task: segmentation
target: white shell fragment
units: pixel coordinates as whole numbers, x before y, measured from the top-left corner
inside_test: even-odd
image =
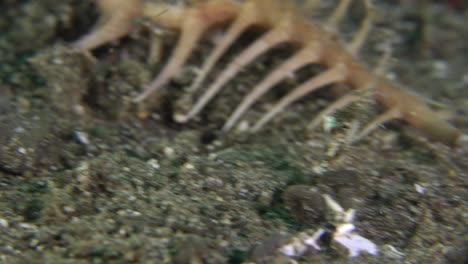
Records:
[[[425,194],[425,188],[423,187],[419,184],[414,184],[414,187],[417,192],[421,194]]]
[[[280,247],[280,252],[289,257],[299,256],[304,254],[306,252],[307,248],[307,246],[302,243],[303,242],[296,238],[293,238],[293,239],[292,243],[286,245],[281,248]]]
[[[331,196],[324,194],[323,196],[326,204],[334,213],[334,224],[336,225],[336,229],[333,233],[333,240],[348,249],[350,257],[358,257],[362,251],[373,255],[377,255],[379,251],[378,246],[368,239],[358,235],[355,231],[355,227],[353,223],[356,211],[351,208],[345,211]],[[322,229],[316,230],[311,237],[310,234],[311,230],[300,233],[294,237],[290,243],[283,246],[279,249],[279,252],[288,257],[300,257],[305,253],[308,247],[312,247],[319,251],[322,249],[318,244],[320,238],[326,231]]]
[[[355,257],[359,256],[360,252],[366,252],[373,255],[378,255],[378,247],[374,243],[367,239],[357,234],[353,231],[355,227],[351,224],[343,224],[337,228],[337,231],[334,236],[334,240],[348,249],[350,257]]]
[[[320,229],[316,231],[313,236],[304,240],[304,241],[306,245],[314,247],[316,250],[320,251],[321,249],[317,242],[320,238],[325,232],[323,229]]]
[[[335,212],[335,214],[340,214],[344,213],[344,209],[334,200],[328,195],[326,194],[324,194],[323,197],[324,198],[327,205],[327,206]]]
[[[75,135],[76,137],[79,142],[80,143],[84,145],[89,145],[90,143],[87,133],[79,131],[75,131]]]

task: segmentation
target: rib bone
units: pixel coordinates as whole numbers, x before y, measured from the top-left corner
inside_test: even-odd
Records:
[[[278,44],[289,40],[289,35],[286,27],[280,26],[267,32],[253,43],[228,65],[225,69],[217,78],[213,83],[196,103],[186,116],[178,115],[176,121],[183,123],[188,121],[200,112],[204,107],[219,91],[228,81],[235,76],[238,71],[251,62],[260,55]]]
[[[200,38],[208,26],[196,13],[194,13],[185,20],[182,29],[180,39],[170,60],[161,72],[146,88],[141,94],[134,98],[134,102],[139,102],[145,99],[152,93],[157,91],[171,79],[173,75],[177,73],[185,62],[197,44]]]
[[[381,125],[382,125],[392,120],[402,118],[402,115],[398,108],[392,108],[383,113],[376,118],[374,120],[361,130],[361,131],[356,137],[352,139],[352,142],[356,142],[363,138],[376,129]]]
[[[257,12],[257,8],[254,8],[255,2],[247,2],[243,7],[241,12],[239,16],[232,24],[227,31],[223,37],[221,41],[214,49],[204,63],[201,69],[199,74],[188,90],[193,92],[198,89],[209,73],[218,60],[237,38],[249,27],[260,22],[261,18]]]
[[[345,80],[347,76],[347,70],[345,65],[341,64],[336,65],[331,67],[327,70],[312,78],[306,82],[296,88],[291,92],[284,97],[276,104],[256,123],[252,129],[253,133],[257,131],[272,118],[278,113],[282,111],[286,107],[293,102],[301,98],[307,94],[316,90],[326,85],[335,83],[340,82]]]
[[[343,96],[331,104],[319,113],[317,115],[312,121],[309,125],[308,128],[309,130],[313,130],[318,126],[325,116],[329,115],[337,111],[346,107],[352,103],[358,101],[361,97],[352,93]]]
[[[243,100],[226,122],[223,128],[223,131],[229,131],[235,124],[238,120],[250,107],[254,103],[264,94],[270,90],[275,85],[285,78],[285,77],[302,67],[308,64],[315,63],[320,59],[320,46],[316,43],[303,48],[285,62],[275,69],[253,88],[251,92],[245,96]]]

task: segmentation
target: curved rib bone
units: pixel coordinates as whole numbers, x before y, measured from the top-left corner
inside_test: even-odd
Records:
[[[143,100],[152,93],[157,91],[163,86],[178,72],[189,56],[195,47],[204,32],[208,26],[197,14],[193,14],[185,20],[179,41],[170,60],[158,76],[146,87],[144,91],[133,100],[135,102],[139,102]]]
[[[301,85],[296,88],[291,92],[284,97],[276,104],[253,126],[252,131],[255,132],[259,130],[265,124],[278,113],[282,111],[286,107],[293,102],[301,98],[307,94],[327,85],[343,81],[347,78],[347,71],[346,66],[342,64],[337,65],[332,67],[307,81]]]
[[[217,78],[213,83],[196,103],[186,116],[181,116],[183,115],[178,116],[176,121],[183,123],[188,121],[200,112],[204,107],[219,91],[229,80],[234,77],[236,73],[260,55],[278,44],[289,40],[289,34],[286,32],[284,27],[277,27],[267,32],[253,43],[236,58],[226,68]]]
[[[352,93],[343,96],[328,106],[319,113],[316,116],[309,125],[308,128],[309,130],[313,130],[320,124],[324,117],[346,107],[352,103],[357,101],[362,98],[361,97]]]
[[[305,65],[317,62],[320,57],[320,45],[316,43],[303,48],[285,62],[275,69],[253,88],[251,92],[245,96],[243,100],[226,122],[223,128],[223,131],[229,131],[243,114],[250,108],[250,106],[273,87],[287,76]]]
[[[253,2],[247,2],[243,7],[241,12],[239,16],[233,23],[223,37],[221,41],[214,49],[204,63],[197,77],[188,90],[193,92],[197,90],[210,72],[215,64],[224,53],[239,36],[249,27],[253,25],[258,23],[261,19],[257,12],[256,8],[251,6],[256,4]]]

